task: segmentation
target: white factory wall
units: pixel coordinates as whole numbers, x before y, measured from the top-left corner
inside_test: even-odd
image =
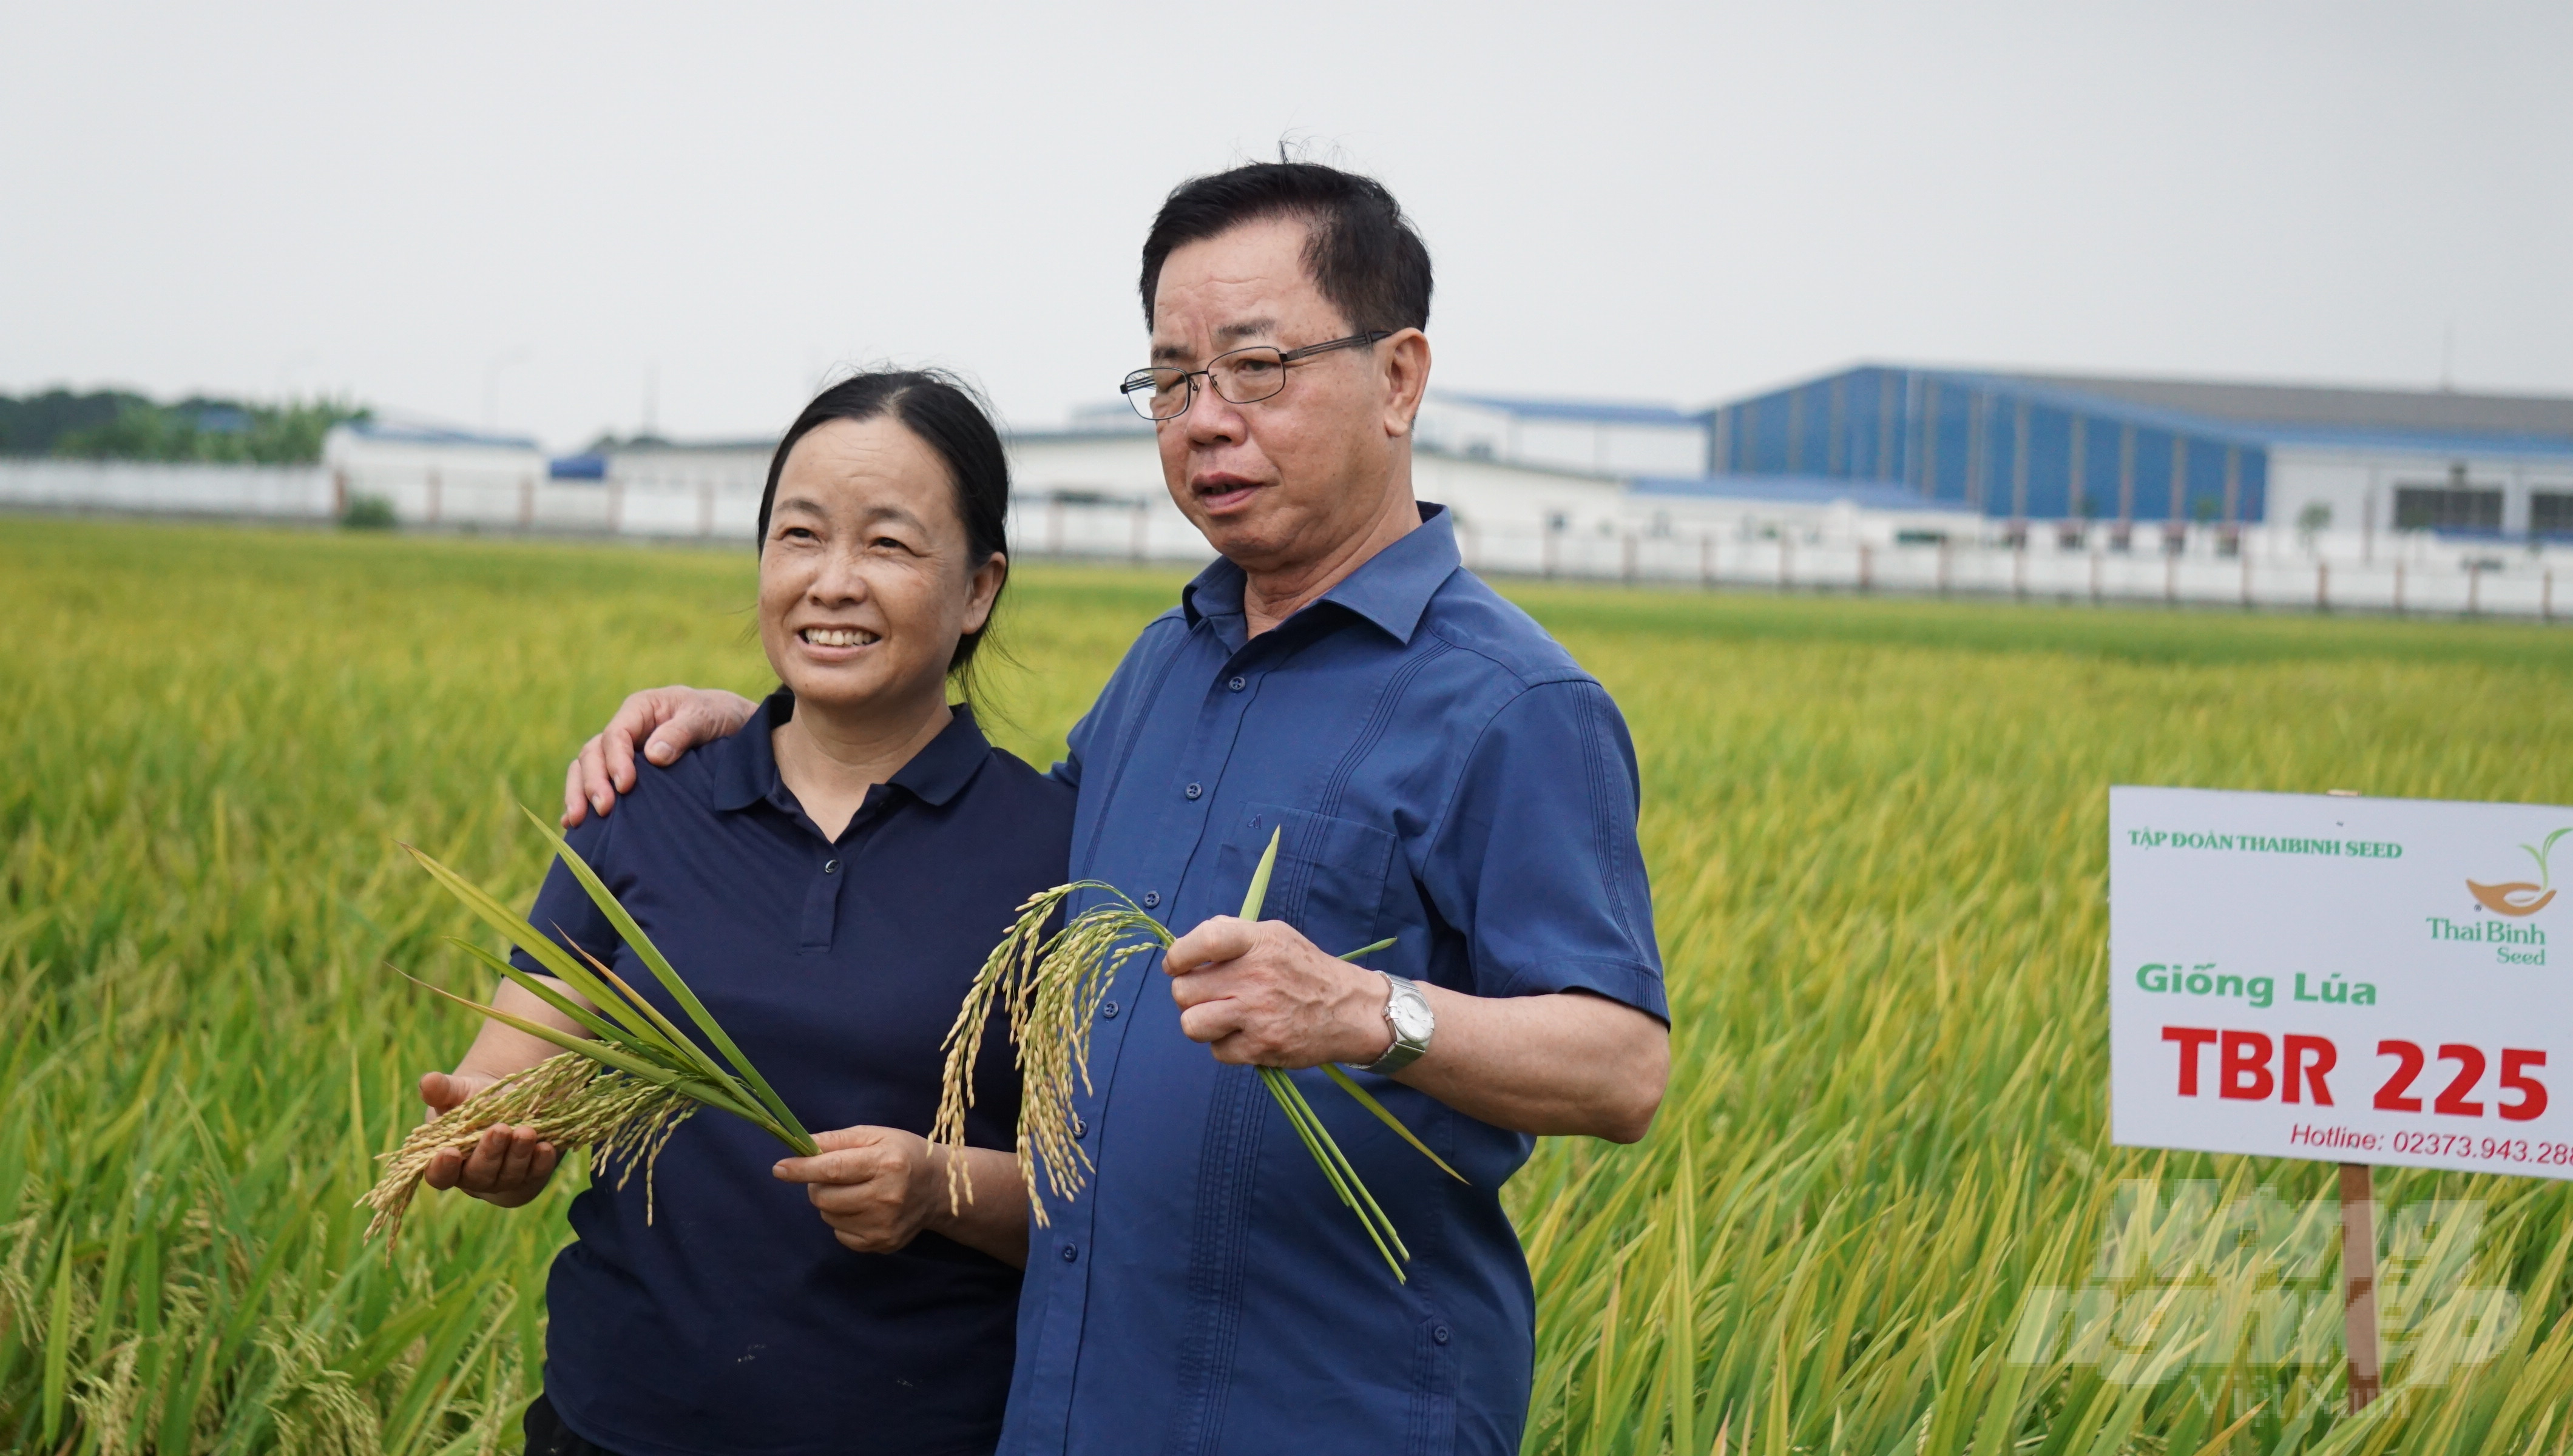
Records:
[[[1581,473],[1628,475],[1698,474],[1706,466],[1707,440],[1704,424],[1671,425],[1536,418],[1492,406],[1432,394],[1424,401],[1415,419],[1416,438],[1423,446],[1458,455]]]
[[[335,509],[362,495],[389,501],[400,520],[431,524],[491,521],[530,528],[591,529],[591,513],[577,508],[577,501],[545,498],[546,456],[530,442],[427,438],[408,433],[379,433],[340,425],[329,432],[324,442],[323,465],[332,474]]]
[[[1169,501],[1158,453],[1156,434],[1148,427],[1052,432],[1019,432],[1006,437],[1015,492],[1029,496],[1095,496],[1104,500],[1157,502],[1178,514]]]
[[[2451,459],[2282,450],[2272,460],[2273,524],[2232,533],[2191,527],[2172,552],[2157,526],[2138,529],[2122,550],[2107,525],[2012,539],[2004,522],[1954,510],[1861,509],[1844,500],[1765,500],[1756,496],[1641,492],[1612,477],[1419,450],[1413,459],[1416,492],[1453,509],[1466,564],[1487,573],[1791,589],[1960,591],[2062,598],[2520,614],[2557,619],[2573,614],[2573,549],[2386,529],[2395,483],[2444,481]],[[0,506],[330,520],[359,494],[389,498],[403,524],[438,528],[558,531],[750,544],[767,447],[625,451],[602,481],[550,480],[532,450],[378,440],[338,442],[323,466],[289,468],[40,460],[0,460]],[[1213,553],[1163,490],[1152,435],[1137,431],[1018,436],[1010,442],[1019,490],[1010,527],[1021,554],[1200,564]],[[2468,479],[2505,482],[2513,529],[2525,521],[2527,490],[2573,484],[2561,461],[2468,459]],[[2291,524],[2304,500],[2332,503],[2336,526],[2309,538]],[[2377,530],[2342,529],[2373,501]]]
[[[774,449],[773,440],[702,445],[620,445],[605,450],[607,478],[632,485],[693,487],[708,484],[727,491],[747,488],[756,493],[764,488],[767,468]]]
[[[1561,567],[1566,540],[1614,540],[1629,531],[1623,483],[1611,477],[1549,470],[1419,449],[1413,456],[1413,489],[1417,498],[1446,505],[1452,513],[1460,551],[1467,566],[1486,571],[1537,574]]]
[[[545,454],[531,443],[424,439],[408,435],[367,433],[341,425],[326,434],[322,463],[331,467],[419,473],[434,470],[450,476],[514,484],[527,475],[544,476],[548,464]]]
[[[241,517],[330,518],[335,514],[334,473],[324,466],[257,466],[36,458],[0,460],[0,505],[46,510]]]
[[[2281,445],[2269,452],[2268,520],[2272,528],[2295,529],[2306,506],[2319,503],[2331,513],[2328,529],[2338,550],[2363,549],[2393,534],[2396,489],[2406,486],[2446,486],[2461,466],[2466,484],[2503,490],[2502,533],[2523,536],[2530,524],[2529,500],[2533,491],[2573,492],[2573,459],[2547,456],[2415,453]]]
[[[1168,496],[1154,435],[1144,430],[1021,434],[1010,441],[1019,510],[1012,529],[1027,550],[1040,554],[1102,554],[1207,559],[1212,551]],[[1546,558],[1547,540],[1575,530],[1614,537],[1627,527],[1622,483],[1610,477],[1525,467],[1492,460],[1456,456],[1423,448],[1413,454],[1413,485],[1418,497],[1446,504],[1455,514],[1461,546],[1470,562],[1501,570],[1539,570]]]
[[[1009,524],[1011,538],[1023,555],[1204,563],[1215,553],[1171,499],[1163,480],[1154,431],[1139,422],[1118,421],[1099,428],[1057,432],[1019,432],[1006,437],[1012,470],[1013,508]]]
[[[1891,547],[1908,542],[1922,545],[1941,539],[1967,544],[2000,534],[2004,523],[1961,508],[1943,508],[1925,503],[1922,508],[1902,510],[1864,508],[1848,500],[1785,501],[1746,496],[1691,495],[1674,492],[1636,492],[1625,497],[1625,525],[1649,538],[1697,538],[1711,535],[1721,540],[1747,541],[1787,539],[1802,545]]]

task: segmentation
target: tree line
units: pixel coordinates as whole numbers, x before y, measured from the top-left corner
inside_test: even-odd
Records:
[[[325,398],[266,403],[199,395],[166,404],[126,390],[98,390],[81,394],[60,388],[21,397],[0,394],[0,455],[220,463],[298,464],[318,462],[325,434],[335,423],[371,418],[371,411],[347,401]]]

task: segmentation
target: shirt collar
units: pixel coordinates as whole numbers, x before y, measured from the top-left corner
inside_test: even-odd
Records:
[[[1368,559],[1315,600],[1334,603],[1374,624],[1398,641],[1407,644],[1432,595],[1461,565],[1451,517],[1443,505],[1425,502],[1418,505],[1422,524]],[[1183,608],[1192,627],[1209,617],[1242,616],[1247,575],[1231,560],[1219,557],[1183,589]]]
[[[709,757],[709,803],[719,811],[737,811],[764,800],[783,803],[785,797],[771,738],[774,729],[791,718],[795,705],[791,690],[782,686],[765,699],[737,732],[697,749]],[[989,745],[967,704],[952,707],[953,719],[888,781],[929,805],[944,805],[965,787],[988,757]]]

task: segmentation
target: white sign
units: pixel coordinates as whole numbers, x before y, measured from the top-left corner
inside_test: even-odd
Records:
[[[2110,791],[2112,1139],[2121,1144],[2573,1178],[2573,808],[2122,787]]]

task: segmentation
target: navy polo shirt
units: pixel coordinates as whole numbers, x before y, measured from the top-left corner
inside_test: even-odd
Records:
[[[976,972],[1027,896],[1063,881],[1073,794],[985,740],[966,708],[861,808],[837,839],[825,838],[780,781],[770,734],[794,709],[782,688],[734,735],[659,769],[638,761],[635,789],[568,837],[808,1129],[874,1124],[929,1132],[942,1085],[941,1047]],[[702,1108],[677,1128],[658,1160],[648,1225],[644,1177],[597,1180],[570,1205],[576,1239],[555,1258],[548,1284],[547,1393],[564,1424],[589,1442],[626,1456],[990,1452],[1009,1381],[1019,1271],[931,1232],[891,1255],[843,1248],[798,1186],[770,1175],[786,1148],[744,1120]],[[687,1020],[557,863],[528,919],[598,956],[683,1027]],[[1010,1148],[1020,1088],[998,1025],[980,1060],[969,1141]]]
[[[1580,989],[1667,1017],[1636,822],[1639,779],[1625,724],[1603,689],[1529,618],[1460,566],[1450,520],[1430,505],[1421,524],[1274,630],[1247,640],[1241,569],[1219,560],[1143,633],[1081,725],[1056,776],[1080,785],[1072,872],[1118,886],[1177,932],[1238,909],[1272,831],[1285,831],[1265,909],[1333,954],[1391,936],[1397,944],[1367,964],[1475,996],[1511,997]],[[1224,1066],[1186,1036],[1157,956],[1130,961],[1101,1005],[1080,1126],[1098,1167],[1092,1187],[1033,1235],[1004,1453],[1515,1453],[1532,1378],[1533,1292],[1499,1189],[1532,1151],[1533,1137],[1480,1122],[1394,1082],[1360,1076],[1376,1096],[1471,1181],[1454,1183],[1313,1071],[1295,1077],[1415,1255],[1398,1284],[1250,1069]]]

